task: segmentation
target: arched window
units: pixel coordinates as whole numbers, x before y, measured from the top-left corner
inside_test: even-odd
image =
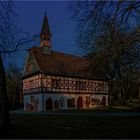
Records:
[[[64,108],[64,98],[62,97],[61,96],[59,100],[60,104],[60,108]]]
[[[75,105],[75,99],[73,98],[71,99],[67,99],[67,107],[73,107],[74,109]]]

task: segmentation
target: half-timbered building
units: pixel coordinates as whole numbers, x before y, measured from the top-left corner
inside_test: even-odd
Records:
[[[40,35],[40,46],[38,47],[33,46],[33,47],[29,49],[27,56],[23,73],[23,83],[24,105],[24,111],[43,111],[61,109],[71,109],[82,108],[86,109],[93,108],[99,105],[108,106],[108,81],[102,80],[95,78],[91,75],[89,67],[91,61],[84,57],[74,56],[76,55],[67,54],[52,50],[51,37],[52,37],[49,26],[47,16],[45,15],[43,20],[42,27]]]

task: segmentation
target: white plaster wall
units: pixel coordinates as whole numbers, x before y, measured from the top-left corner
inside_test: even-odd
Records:
[[[43,103],[44,101],[43,107],[44,105],[44,111],[46,111],[46,100],[50,98],[53,100],[54,103],[55,101],[56,100],[60,101],[60,98],[63,98],[63,102],[64,104],[63,108],[61,107],[60,109],[67,109],[67,96],[66,96],[62,94],[55,94],[49,93],[51,94],[48,93],[43,95],[44,96],[43,100],[44,99]],[[60,103],[59,106],[60,108]]]
[[[30,102],[32,101],[30,100],[32,95],[33,96],[34,96],[35,101],[37,98],[38,102],[38,110],[36,111],[40,112],[38,111],[42,111],[42,94],[32,94],[30,95],[24,95],[24,111],[26,111],[26,104],[34,104]]]
[[[86,108],[86,97],[90,97],[90,99],[93,98],[97,98],[102,101],[102,97],[105,96],[106,98],[106,106],[108,106],[108,95],[101,95],[93,94],[95,95],[91,94],[57,94],[51,93],[47,93],[45,94],[38,94],[24,95],[24,109],[26,112],[26,108],[25,108],[27,103],[30,104],[31,104],[30,98],[32,97],[30,96],[34,96],[34,99],[38,99],[38,110],[36,111],[40,112],[39,111],[43,112],[41,111],[46,111],[46,101],[49,97],[50,98],[53,100],[53,104],[54,103],[56,99],[57,100],[59,101],[59,109],[70,109],[72,108],[68,108],[67,105],[67,99],[69,99],[74,98],[75,100],[75,108],[77,108],[77,100],[80,95],[83,99],[83,108]],[[64,105],[62,108],[60,105],[60,100],[62,97]],[[97,106],[95,105],[90,104],[90,108],[94,108]],[[54,109],[54,104],[53,106]],[[43,100],[43,104],[42,102]],[[73,107],[72,109],[74,109]]]
[[[79,96],[81,96],[83,99],[83,108],[86,108],[86,97],[90,97],[90,100],[93,96],[95,99],[95,97],[101,100],[102,102],[102,97],[105,96],[106,98],[106,107],[108,104],[108,95],[99,95],[95,94],[97,95],[85,94],[56,94],[52,93],[54,94],[50,93],[45,94],[42,96],[44,96],[43,100],[44,104],[43,103],[44,108],[43,111],[46,111],[46,101],[49,97],[50,98],[53,100],[54,103],[56,99],[57,100],[60,101],[61,98],[63,98],[64,104],[63,108],[62,106],[61,108],[59,103],[59,109],[69,109],[71,108],[67,108],[67,99],[69,99],[74,98],[75,100],[75,108],[77,108],[77,102],[76,102]],[[90,104],[90,108],[94,108],[96,107]]]
[[[101,95],[95,94],[93,95],[91,95],[91,100],[92,98],[96,98],[99,99],[102,103],[102,100],[103,96],[105,96],[106,100],[106,106],[108,106],[108,95]],[[96,105],[91,105],[91,109],[92,108],[96,107]]]

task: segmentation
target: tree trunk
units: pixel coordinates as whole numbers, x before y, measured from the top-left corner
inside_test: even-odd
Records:
[[[140,85],[138,83],[138,87],[139,97],[139,101],[140,99]]]
[[[0,55],[0,102],[1,108],[0,113],[1,121],[0,119],[1,126],[5,128],[9,128],[10,126],[10,118],[9,109],[8,102],[7,93],[6,84],[5,73],[3,63],[1,53]]]
[[[121,98],[122,102],[121,101],[122,105],[125,105],[126,103],[126,95],[127,91],[125,90],[127,90],[125,84],[128,84],[123,81],[121,81],[122,94],[122,100]]]

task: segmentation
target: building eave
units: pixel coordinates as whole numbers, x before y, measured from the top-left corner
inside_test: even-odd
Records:
[[[103,81],[108,82],[108,80],[106,79],[97,78],[93,77],[92,79],[92,77],[88,78],[90,77],[78,76],[67,75],[61,74],[57,74],[49,73],[45,73],[40,71],[36,71],[36,72],[25,75],[22,77],[22,80],[30,77],[38,74],[43,74],[47,76],[56,76],[61,77],[74,78],[83,79],[88,80],[92,80]]]
[[[22,80],[23,80],[30,77],[41,73],[40,71],[37,71],[33,73],[29,73],[27,74],[22,76]]]

